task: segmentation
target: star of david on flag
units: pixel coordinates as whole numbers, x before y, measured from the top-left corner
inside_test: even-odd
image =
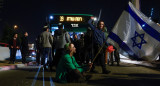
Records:
[[[131,2],[129,2],[126,10],[123,11],[120,17],[113,28],[111,33],[109,34],[107,42],[115,46],[117,49],[118,50],[122,49],[123,51],[127,52],[129,56],[128,56],[129,58],[139,60],[139,59],[144,60],[152,61],[156,60],[158,56],[160,53],[160,26],[159,26],[154,22],[151,20],[141,12],[133,6]],[[124,53],[119,52],[122,54]]]
[[[135,31],[135,36],[131,38],[133,42],[133,47],[137,46],[140,50],[142,46],[142,44],[148,43],[142,38],[144,38],[144,34],[139,34],[139,33]],[[137,40],[138,36],[140,38],[140,42],[137,42],[138,38]]]

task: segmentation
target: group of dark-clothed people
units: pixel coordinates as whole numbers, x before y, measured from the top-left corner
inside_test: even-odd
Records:
[[[66,31],[63,30],[63,26],[64,25],[60,24],[58,26],[59,29],[55,31],[55,33],[53,37],[49,31],[49,27],[47,26],[46,25],[43,29],[45,30],[37,37],[36,43],[37,53],[36,59],[38,60],[36,60],[38,64],[43,64],[45,70],[46,69],[47,71],[47,68],[45,67],[49,66],[50,68],[50,70],[52,70],[52,66],[54,65],[57,66],[60,59],[60,56],[61,58],[63,54],[64,56],[64,46],[65,44],[70,42],[69,35]],[[54,54],[54,50],[56,50],[55,56]],[[40,60],[41,57],[41,62]]]
[[[70,41],[75,45],[76,49],[76,53],[74,55],[76,58],[76,62],[77,60],[79,64],[84,63],[85,60],[84,55],[84,49],[85,51],[84,47],[84,43],[85,45],[84,40],[84,34],[79,34],[80,38],[78,40],[78,35],[74,33],[73,35],[73,39]]]
[[[22,59],[22,63],[24,63],[25,65],[26,61],[26,57],[28,53],[29,48],[28,44],[28,40],[27,36],[28,38],[28,34],[29,33],[25,32],[23,37],[21,39],[21,43],[20,40],[18,37],[18,33],[15,33],[13,37],[11,38],[9,42],[10,56],[10,63],[9,61],[10,65],[12,62],[14,64],[15,63],[16,55],[17,50],[20,49],[21,51]]]

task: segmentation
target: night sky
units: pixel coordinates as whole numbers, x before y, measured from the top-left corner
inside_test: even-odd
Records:
[[[129,0],[4,0],[4,4],[3,19],[6,23],[7,21],[10,26],[16,25],[15,24],[19,26],[19,30],[20,29],[23,31],[27,31],[29,34],[29,42],[34,42],[34,41],[38,34],[40,34],[42,31],[42,27],[44,26],[46,19],[46,17],[50,15],[50,14],[59,13],[74,13],[87,14],[91,14],[95,16],[98,16],[100,11],[100,9],[102,9],[102,13],[101,18],[105,23],[108,29],[112,29],[114,25],[118,19],[125,7]],[[153,16],[155,15],[157,17],[154,17],[159,19],[160,9],[160,4],[158,0],[141,0],[141,10],[145,15],[150,16],[150,12],[152,7],[155,8],[155,12],[156,11]]]

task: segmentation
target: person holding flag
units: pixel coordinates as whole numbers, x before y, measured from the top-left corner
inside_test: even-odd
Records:
[[[95,56],[94,54],[95,57],[93,57],[97,60],[98,60],[99,58],[102,69],[102,73],[104,74],[107,74],[111,72],[108,70],[106,70],[105,59],[103,50],[104,46],[104,43],[107,47],[108,45],[108,44],[106,40],[105,35],[103,31],[103,29],[105,26],[103,21],[99,21],[97,25],[97,27],[96,27],[92,24],[92,20],[91,18],[88,22],[90,26],[90,27],[93,31],[93,44],[94,52]],[[95,63],[93,63],[94,59],[92,62],[93,64],[90,72],[98,72],[94,70],[95,68]],[[98,57],[96,58],[96,55]],[[97,55],[96,54],[97,52]]]

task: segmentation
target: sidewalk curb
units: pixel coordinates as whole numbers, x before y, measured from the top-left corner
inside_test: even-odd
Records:
[[[3,71],[15,69],[17,68],[17,65],[12,65],[8,66],[2,66],[0,67],[0,71]]]
[[[28,66],[32,66],[36,63],[34,62],[30,62],[26,64],[15,64],[7,66],[2,66],[0,67],[0,71],[15,70],[13,69],[15,69]]]
[[[142,61],[132,60],[128,58],[122,58],[121,61],[123,63],[134,64],[135,65],[148,67],[153,68],[160,68],[160,62],[152,61],[153,62],[146,61]]]

